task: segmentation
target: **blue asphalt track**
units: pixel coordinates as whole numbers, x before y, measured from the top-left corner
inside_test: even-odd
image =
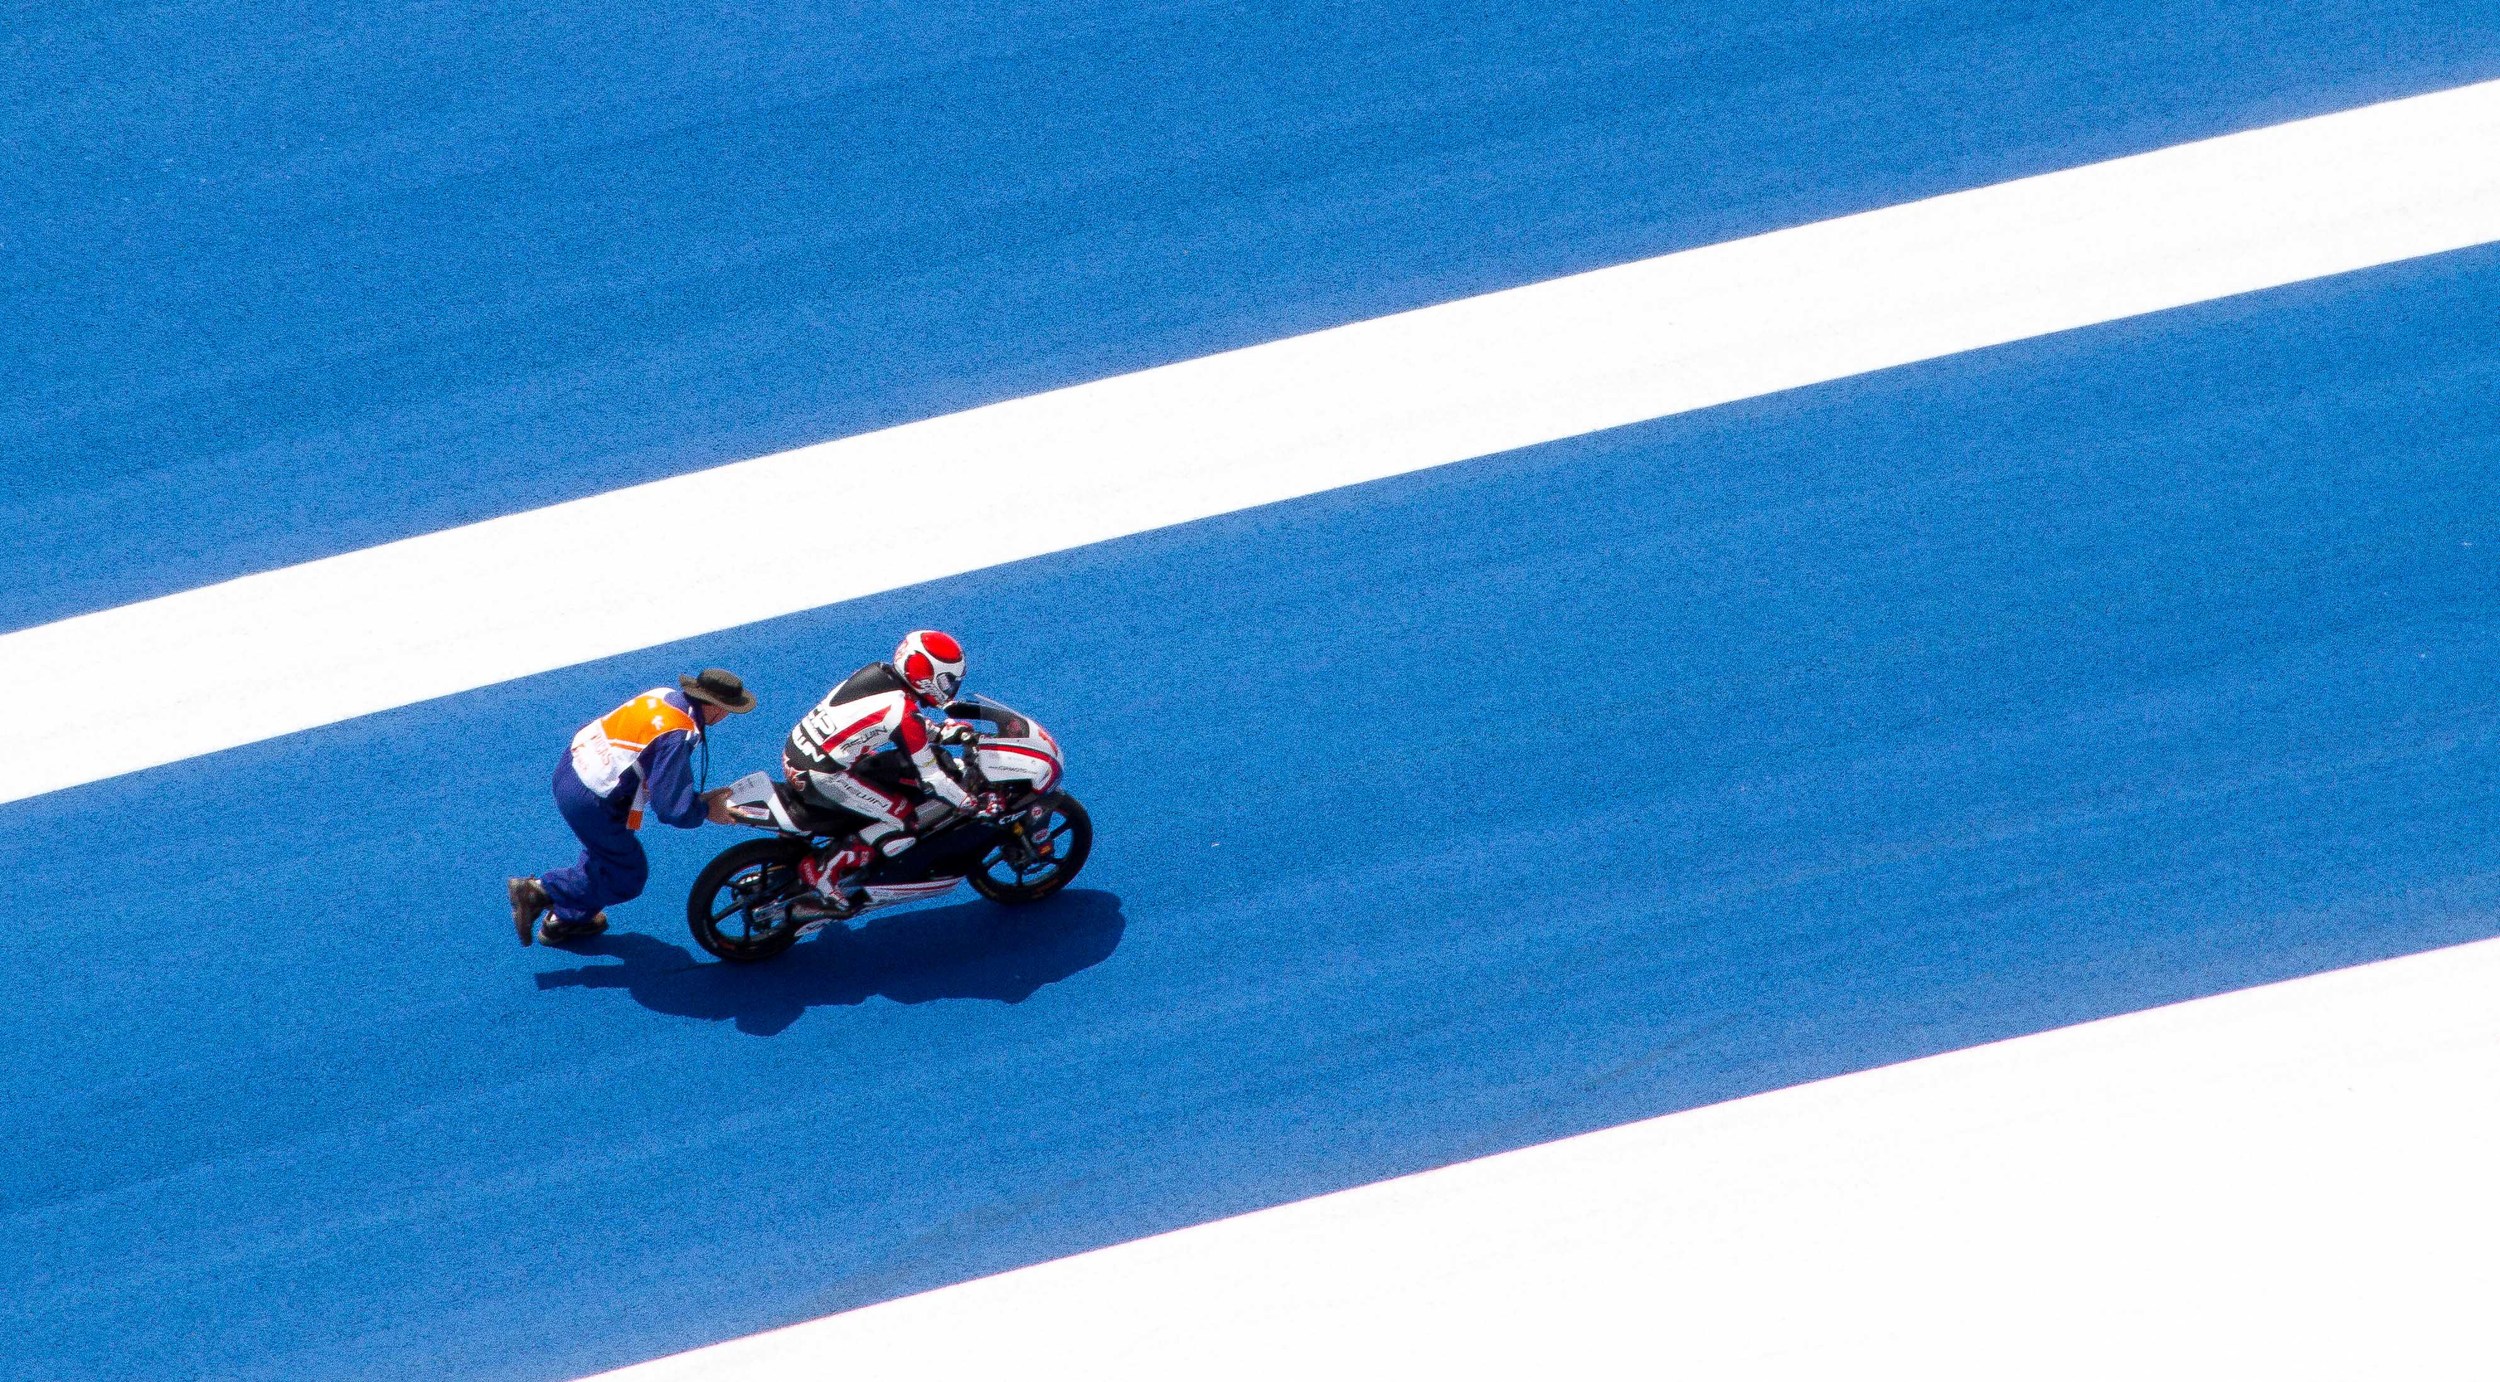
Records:
[[[1207,1218],[1816,1077],[2500,931],[2500,640],[2499,252],[2475,251],[1909,368],[1075,551],[0,807],[0,1373],[15,1377],[564,1377]],[[1544,10],[1492,5],[722,16],[621,40],[616,22],[557,6],[454,21],[438,10],[19,8],[0,97],[0,305],[8,627],[434,526],[1359,315],[2500,72],[2500,29],[2481,5],[1856,5]],[[581,719],[696,661],[741,669],[767,706],[721,735],[723,772],[762,764],[790,715],[911,624],[961,632],[984,688],[1057,730],[1103,837],[1079,891],[1008,925],[976,903],[883,916],[752,972],[695,963],[677,912],[684,882],[727,832],[656,833],[654,892],[583,956],[515,948],[499,880],[565,856],[546,768]],[[781,516],[715,514],[682,553],[619,553],[619,580],[784,528]]]

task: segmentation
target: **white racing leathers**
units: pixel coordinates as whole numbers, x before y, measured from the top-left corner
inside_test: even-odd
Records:
[[[930,731],[908,686],[890,666],[878,662],[860,670],[831,692],[800,720],[784,746],[785,775],[811,805],[840,810],[863,819],[857,838],[891,856],[911,847],[913,802],[898,783],[882,783],[860,771],[889,744],[901,750],[922,788],[953,806],[967,807],[971,800],[932,745]]]

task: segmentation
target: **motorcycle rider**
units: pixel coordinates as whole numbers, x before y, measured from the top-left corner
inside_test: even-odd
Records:
[[[934,744],[969,742],[976,734],[969,726],[948,721],[933,727],[922,718],[927,711],[943,711],[961,685],[967,659],[957,639],[937,630],[916,630],[902,638],[890,662],[869,663],[827,694],[791,731],[784,753],[785,779],[807,806],[858,823],[836,848],[800,863],[801,878],[830,903],[847,909],[848,901],[837,885],[880,855],[892,859],[915,845],[915,801],[904,780],[903,762],[920,789],[957,809],[995,815],[998,806],[993,793],[976,800],[952,774]],[[900,752],[879,758],[889,747]]]

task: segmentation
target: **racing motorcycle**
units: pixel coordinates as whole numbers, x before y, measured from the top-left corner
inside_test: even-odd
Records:
[[[1005,808],[989,819],[926,799],[915,808],[915,844],[895,858],[880,854],[843,880],[841,900],[824,898],[802,880],[799,864],[849,831],[857,822],[813,810],[792,787],[758,771],[732,784],[726,800],[732,820],[769,834],[728,847],[699,873],[688,895],[688,926],[701,948],[727,962],[752,963],[776,957],[805,935],[873,909],[943,896],[965,881],[990,901],[1012,906],[1037,901],[1063,888],[1083,868],[1092,844],[1092,823],[1081,803],[1061,789],[1065,755],[1041,725],[1002,704],[977,696],[948,705],[945,713],[976,731],[957,761],[959,779],[971,794],[1000,793]],[[898,751],[890,749],[864,762],[859,772],[898,787],[908,772]]]

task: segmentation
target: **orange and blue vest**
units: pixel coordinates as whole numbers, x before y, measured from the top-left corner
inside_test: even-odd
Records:
[[[573,770],[587,789],[624,813],[628,829],[638,829],[646,807],[672,826],[689,827],[702,823],[704,812],[693,777],[692,751],[702,731],[689,702],[679,691],[656,687],[584,726],[573,738],[569,756]]]

